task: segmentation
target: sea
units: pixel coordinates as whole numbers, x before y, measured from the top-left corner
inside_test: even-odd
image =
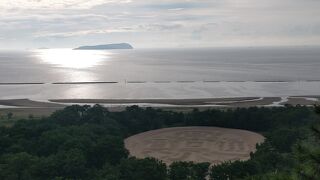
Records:
[[[185,49],[145,49],[123,50],[106,50],[102,51],[88,50],[56,49],[42,49],[18,51],[0,51],[0,99],[19,99],[26,98],[34,100],[63,99],[175,99],[239,97],[275,97],[298,96],[320,96],[320,47],[309,47],[260,47]]]

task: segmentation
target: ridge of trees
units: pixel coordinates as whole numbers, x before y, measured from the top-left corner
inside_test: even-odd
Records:
[[[110,112],[102,106],[96,105],[92,107],[74,105],[55,112],[49,117],[38,120],[31,119],[18,121],[11,127],[0,127],[0,179],[17,180],[73,179],[95,180],[134,180],[138,179],[151,180],[201,180],[207,177],[220,180],[229,179],[320,179],[319,172],[320,153],[319,149],[320,129],[318,124],[319,118],[314,111],[320,113],[320,107],[311,108],[300,106],[295,107],[291,106],[272,108],[240,108],[232,110],[212,110],[200,111],[196,109],[188,113],[166,111],[150,108],[143,109],[136,106],[128,107],[124,112]],[[267,140],[262,144],[257,146],[257,152],[252,154],[250,160],[244,161],[226,162],[222,164],[210,167],[208,163],[176,162],[167,167],[162,161],[153,158],[139,159],[130,156],[124,145],[125,138],[138,133],[161,128],[179,126],[211,126],[242,129],[263,133]]]

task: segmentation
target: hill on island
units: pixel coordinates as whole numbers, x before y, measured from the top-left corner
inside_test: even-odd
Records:
[[[73,49],[76,50],[104,50],[121,49],[133,49],[133,48],[130,44],[126,43],[121,43],[117,44],[106,44],[102,45],[86,46],[81,46],[77,48]]]

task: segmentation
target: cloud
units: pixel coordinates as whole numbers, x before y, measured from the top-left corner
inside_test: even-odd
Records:
[[[180,11],[186,9],[184,8],[171,8],[167,10],[171,11]]]
[[[130,0],[1,0],[0,4],[0,8],[3,9],[87,9],[99,5],[111,3],[129,3],[132,1]]]
[[[167,10],[174,9],[186,9],[197,8],[201,8],[206,7],[206,3],[200,2],[191,2],[185,1],[187,2],[180,2],[162,3],[154,3],[148,4],[144,6],[145,8],[154,9],[163,9]]]
[[[56,38],[65,37],[82,36],[96,34],[107,34],[111,33],[126,32],[130,32],[134,31],[130,28],[125,28],[126,27],[122,28],[114,29],[110,29],[92,30],[83,30],[79,31],[63,32],[40,32],[34,35],[34,37],[38,38],[49,37],[58,37]]]
[[[146,31],[154,32],[157,31],[163,32],[164,31],[168,31],[175,30],[183,28],[183,25],[179,24],[149,24],[145,25],[141,25],[140,24],[139,29]]]
[[[205,0],[86,0],[0,0],[0,26],[1,42],[6,42],[4,46],[21,47],[27,45],[35,47],[44,46],[48,47],[53,46],[57,47],[66,46],[73,47],[77,44],[114,42],[119,42],[123,41],[133,43],[137,47],[147,47],[178,46],[182,44],[192,46],[217,46],[224,45],[229,46],[240,45],[245,46],[250,45],[269,45],[288,44],[292,45],[311,44],[320,44],[320,18],[320,1],[313,0]]]
[[[181,24],[173,24],[169,25],[157,24],[148,24],[146,25],[136,25],[129,27],[124,27],[112,28],[93,29],[76,31],[60,32],[38,32],[33,35],[34,37],[39,38],[50,38],[48,37],[63,38],[79,36],[94,35],[103,34],[118,33],[147,32],[159,32],[175,30],[179,29],[183,27]]]

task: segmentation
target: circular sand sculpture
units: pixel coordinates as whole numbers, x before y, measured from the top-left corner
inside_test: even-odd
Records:
[[[212,164],[218,164],[226,161],[245,160],[250,159],[250,152],[254,152],[257,143],[261,143],[264,141],[264,137],[259,134],[243,130],[230,129],[213,127],[180,127],[176,128],[169,128],[150,131],[132,136],[125,140],[125,146],[129,151],[131,156],[134,156],[138,158],[153,157],[159,159],[168,164],[178,161],[208,162]]]

